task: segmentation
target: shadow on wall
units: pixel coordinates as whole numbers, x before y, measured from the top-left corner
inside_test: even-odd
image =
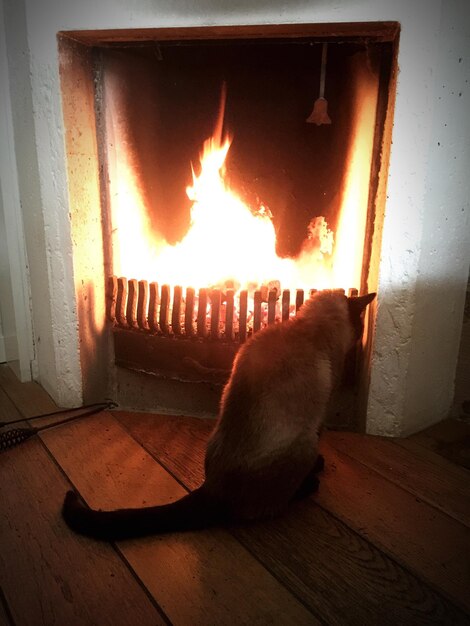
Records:
[[[466,298],[459,352],[456,371],[454,400],[451,415],[453,417],[468,421],[470,424],[470,275],[467,287]]]
[[[77,300],[79,328],[80,362],[82,374],[83,396],[83,403],[87,404],[95,402],[102,402],[110,396],[112,370],[109,366],[110,362],[110,339],[105,318],[105,302],[100,304],[95,301],[95,287],[91,281],[82,282],[81,290],[77,290]]]

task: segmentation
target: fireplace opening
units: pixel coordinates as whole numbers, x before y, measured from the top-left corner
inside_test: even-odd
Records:
[[[278,28],[260,27],[255,34],[247,28],[165,30],[145,33],[68,33],[61,36],[62,59],[74,58],[81,70],[91,71],[96,157],[100,170],[99,201],[102,211],[103,257],[107,319],[111,321],[114,362],[119,367],[168,379],[216,384],[224,381],[240,344],[267,324],[284,321],[293,316],[312,290],[331,288],[347,290],[353,295],[371,289],[369,271],[380,214],[378,198],[386,161],[385,137],[390,113],[398,30],[396,24],[342,26],[302,26]],[[364,355],[348,367],[348,403],[358,395]],[[308,120],[323,84],[330,122],[318,125]],[[358,421],[349,416],[337,414],[338,421]],[[73,81],[62,72],[63,89]],[[63,107],[67,124],[67,97]]]

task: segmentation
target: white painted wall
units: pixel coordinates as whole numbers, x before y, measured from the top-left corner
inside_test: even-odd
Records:
[[[16,337],[16,328],[14,316],[13,301],[10,276],[11,272],[8,255],[8,250],[1,188],[0,184],[0,363],[17,360],[18,356]]]
[[[11,107],[9,77],[4,32],[3,6],[0,5],[0,180],[0,315],[1,319],[0,340],[0,360],[8,362],[22,381],[30,380],[35,368],[33,337],[30,304],[29,279],[19,195]]]
[[[386,214],[383,238],[374,362],[369,400],[368,423],[369,433],[408,434],[446,417],[452,402],[457,358],[470,256],[469,170],[470,166],[470,3],[464,0],[445,0],[429,33],[415,31],[416,37],[407,39],[404,25],[400,48],[400,68]]]
[[[63,404],[78,402],[81,394],[78,351],[77,317],[73,289],[73,265],[67,199],[63,131],[60,106],[56,34],[58,30],[154,27],[192,25],[370,21],[393,20],[402,24],[399,58],[400,68],[381,265],[376,336],[368,414],[369,432],[397,434],[420,428],[445,416],[450,405],[470,252],[468,227],[469,159],[468,104],[470,5],[466,0],[280,0],[235,0],[228,4],[214,0],[187,1],[157,0],[4,0],[19,176],[27,243],[31,266],[34,321],[38,340],[39,378],[54,398]],[[30,168],[32,177],[20,179],[23,169]],[[41,279],[41,290],[34,282]]]

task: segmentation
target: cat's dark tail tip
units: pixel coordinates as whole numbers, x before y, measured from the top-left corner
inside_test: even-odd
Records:
[[[62,508],[62,516],[69,527],[77,532],[83,532],[83,515],[88,511],[88,507],[81,501],[77,493],[72,490],[68,490],[65,496]]]
[[[74,490],[69,490],[66,494],[64,500],[62,511],[64,516],[70,511],[77,508],[81,508],[81,505],[78,494]]]

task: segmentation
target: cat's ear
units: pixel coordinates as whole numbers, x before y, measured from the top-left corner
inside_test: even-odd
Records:
[[[373,301],[376,296],[376,293],[370,293],[362,296],[352,297],[348,297],[348,303],[349,309],[352,315],[359,317],[368,305]]]

